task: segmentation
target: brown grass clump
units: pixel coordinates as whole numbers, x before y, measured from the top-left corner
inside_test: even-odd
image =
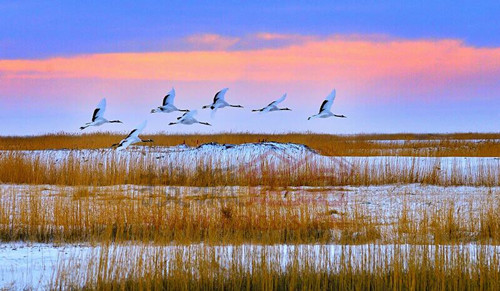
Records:
[[[472,201],[467,205],[456,205],[454,200],[439,201],[430,205],[426,203],[414,210],[410,210],[405,202],[398,216],[395,229],[397,233],[397,241],[403,243],[413,243],[426,244],[430,243],[439,244],[454,244],[471,243],[492,244],[496,245],[500,243],[500,206],[500,196],[495,196],[488,198],[475,208],[472,205]]]

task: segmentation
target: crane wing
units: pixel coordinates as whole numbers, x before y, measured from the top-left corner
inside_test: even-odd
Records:
[[[175,96],[175,90],[173,87],[166,95],[163,100],[163,106],[169,104],[173,105]]]
[[[225,88],[221,90],[215,94],[213,101],[213,103],[215,103],[219,100],[224,100],[225,96],[226,91],[227,93],[228,88]]]
[[[147,124],[147,122],[146,120],[141,123],[141,124],[131,131],[127,137],[126,136],[125,140],[132,137],[138,137],[139,134],[143,131]]]
[[[269,107],[275,105],[275,106],[282,102],[286,99],[287,95],[286,92],[283,96],[278,99],[274,101],[267,105],[269,106],[266,107]]]
[[[104,114],[106,107],[106,100],[104,97],[99,103],[93,113],[92,120],[92,122],[96,120],[98,118],[102,118]]]
[[[328,111],[330,110],[336,95],[336,90],[334,89],[325,99],[322,104],[319,111],[321,114],[321,112],[326,110]]]
[[[189,111],[185,113],[181,116],[176,119],[180,120],[183,119],[192,118],[197,114],[197,110],[191,110],[193,111]]]
[[[197,110],[194,110],[187,112],[182,116],[185,116],[187,118],[193,117],[197,114]]]

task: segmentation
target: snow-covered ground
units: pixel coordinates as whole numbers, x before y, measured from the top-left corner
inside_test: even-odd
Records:
[[[313,203],[328,204],[330,208],[343,212],[362,209],[366,215],[375,216],[382,222],[392,223],[403,208],[407,208],[417,214],[425,208],[453,207],[467,213],[479,213],[478,209],[484,208],[486,202],[496,199],[500,196],[500,186],[491,187],[481,186],[441,186],[417,184],[396,184],[392,185],[366,186],[316,187],[288,187],[281,189],[268,190],[265,186],[254,187],[238,186],[203,187],[181,186],[158,186],[124,185],[89,187],[89,192],[98,197],[119,194],[118,197],[126,197],[138,199],[161,195],[170,198],[173,202],[198,197],[209,197],[213,199],[234,199],[240,197],[263,197],[270,195],[285,200],[300,203]],[[4,184],[0,186],[0,198],[7,206],[9,199],[19,199],[24,196],[28,198],[31,193],[40,193],[46,209],[52,207],[54,199],[62,197],[70,202],[73,198],[71,194],[82,189],[82,186],[36,185],[25,185]]]
[[[206,194],[223,199],[228,196],[234,197],[239,195],[246,196],[250,194],[272,195],[301,203],[323,203],[317,199],[326,199],[332,209],[337,209],[342,212],[357,208],[363,215],[376,216],[380,223],[387,224],[394,222],[402,208],[406,206],[415,213],[428,207],[440,208],[447,203],[452,203],[456,209],[466,213],[471,212],[463,207],[470,207],[472,212],[477,211],[492,199],[498,198],[500,194],[500,187],[446,187],[416,184],[392,185],[357,187],[288,187],[284,189],[267,190],[263,187],[188,187],[123,185],[100,187],[93,189],[101,193],[112,193],[118,191],[126,195],[136,196],[141,195],[147,196],[151,193],[163,193],[167,196],[183,199]],[[0,288],[22,289],[28,287],[44,290],[55,276],[66,276],[70,281],[84,283],[87,279],[89,266],[96,263],[101,255],[102,248],[85,244],[46,244],[22,242],[0,243]],[[309,259],[320,267],[335,268],[342,255],[352,256],[352,262],[362,264],[364,259],[373,260],[378,256],[382,259],[389,259],[392,252],[396,249],[404,251],[428,248],[430,259],[437,246],[386,245],[368,244],[364,245],[281,245],[265,246],[253,245],[231,246],[215,246],[209,248],[216,256],[222,266],[229,261],[237,258],[244,261],[247,256],[266,253],[282,267],[286,267],[289,257],[298,256],[302,260]],[[121,259],[128,258],[125,263],[121,263],[115,267],[134,268],[138,256],[149,258],[162,256],[166,261],[182,248],[185,255],[196,256],[205,245],[201,244],[186,246],[173,245],[165,246],[144,245],[131,243],[112,247],[108,252]],[[60,193],[72,191],[79,187],[48,185],[3,185],[0,189],[1,199],[6,199],[11,195],[26,195],[32,191],[39,191],[51,199]],[[474,259],[479,249],[490,255],[500,255],[500,246],[480,246],[473,244],[441,246],[439,250],[450,251],[459,249],[461,253]]]
[[[183,145],[168,147],[131,147],[125,151],[117,152],[111,149],[81,150],[2,151],[0,154],[16,154],[35,159],[39,162],[56,167],[63,166],[64,162],[76,163],[82,167],[88,164],[99,165],[99,169],[106,171],[107,167],[113,165],[121,165],[126,168],[137,166],[142,166],[156,173],[179,171],[186,173],[208,167],[236,173],[252,171],[258,174],[263,168],[286,169],[298,172],[311,167],[319,169],[327,175],[351,174],[354,168],[358,175],[385,176],[396,173],[401,176],[408,176],[421,177],[426,173],[435,173],[443,181],[459,181],[459,184],[479,185],[487,181],[489,185],[500,185],[500,158],[464,157],[411,157],[389,156],[361,157],[334,157],[321,155],[304,145],[288,143],[264,142],[237,145],[223,144],[204,144],[198,147],[190,147]]]
[[[327,203],[329,208],[345,216],[352,209],[362,210],[363,215],[377,217],[379,223],[389,225],[395,221],[404,207],[416,216],[430,207],[437,209],[453,206],[458,211],[478,214],[479,210],[500,195],[500,158],[441,158],[385,156],[381,157],[331,157],[323,156],[303,145],[268,142],[238,145],[205,144],[198,147],[189,147],[182,145],[171,147],[132,147],[120,153],[110,149],[85,150],[2,151],[0,154],[19,154],[58,167],[66,161],[77,161],[82,165],[89,163],[100,163],[104,168],[113,161],[123,165],[142,164],[158,171],[167,171],[176,169],[193,170],[201,164],[230,171],[271,166],[299,169],[313,163],[320,166],[326,172],[334,175],[342,171],[347,174],[353,168],[361,172],[366,171],[371,175],[381,175],[398,172],[404,175],[417,174],[432,171],[446,179],[458,176],[470,185],[484,185],[476,181],[482,176],[490,177],[489,186],[470,186],[448,187],[418,184],[400,184],[371,186],[313,187],[287,187],[283,189],[268,189],[264,186],[258,187],[201,187],[122,185],[91,187],[92,191],[104,195],[117,192],[135,197],[146,196],[153,193],[181,199],[204,195],[221,199],[229,197],[271,195],[299,203]],[[19,290],[29,286],[35,289],[46,289],[55,276],[65,275],[75,282],[85,282],[88,264],[95,264],[102,251],[102,247],[68,244],[59,245],[22,242],[0,243],[0,288]],[[281,267],[285,267],[289,258],[293,256],[304,256],[333,269],[341,256],[347,254],[361,265],[368,254],[386,256],[396,249],[405,251],[411,248],[427,248],[431,254],[437,250],[450,251],[459,248],[473,259],[479,250],[499,256],[500,246],[479,246],[472,244],[438,247],[434,246],[386,245],[371,244],[367,245],[284,245],[264,246],[250,245],[209,247],[216,253],[221,265],[235,259],[235,252],[242,261],[249,254],[267,253],[277,259]],[[57,185],[17,185],[1,184],[0,197],[4,206],[9,204],[9,200],[34,192],[41,193],[48,203],[43,205],[50,207],[50,200],[83,188]],[[160,254],[166,258],[182,248],[192,255],[201,250],[204,245],[178,246],[128,245],[113,246],[106,250],[122,257],[130,257],[126,265],[132,267],[137,256],[154,256]]]
[[[158,163],[162,164],[166,161],[170,163],[177,162],[181,166],[185,165],[188,166],[193,164],[193,161],[215,161],[222,166],[227,165],[233,166],[241,163],[246,164],[254,162],[267,161],[272,162],[287,161],[285,162],[320,156],[313,150],[304,145],[299,144],[287,143],[264,142],[262,143],[250,143],[238,145],[210,143],[201,145],[197,147],[190,147],[186,145],[182,145],[167,147],[142,147],[132,146],[124,151],[116,151],[110,148],[105,149],[81,150],[69,150],[65,149],[51,150],[19,151],[16,152],[27,156],[40,158],[42,161],[53,162],[59,162],[71,159],[75,159],[85,161],[83,162],[100,160],[105,162],[112,158],[120,161],[124,160],[127,161],[145,158],[150,163]],[[7,153],[10,151],[1,151],[1,153]]]

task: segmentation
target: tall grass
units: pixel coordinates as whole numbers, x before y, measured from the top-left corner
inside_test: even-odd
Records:
[[[201,144],[211,142],[235,144],[249,143],[263,141],[290,142],[304,144],[318,151],[323,155],[338,156],[384,156],[389,155],[412,156],[461,156],[496,157],[500,156],[500,133],[465,133],[443,134],[372,134],[350,135],[335,135],[304,133],[274,134],[230,133],[220,134],[195,134],[185,135],[157,134],[146,136],[155,140],[155,145],[162,146],[172,146],[184,143],[190,146],[197,146]],[[31,150],[54,149],[89,149],[106,148],[122,139],[125,134],[105,133],[98,133],[78,135],[61,133],[40,136],[14,137],[0,137],[0,150]]]
[[[269,161],[265,157],[250,164],[241,161],[236,157],[230,161],[220,161],[204,156],[179,158],[175,156],[163,156],[152,151],[140,151],[121,156],[109,151],[102,151],[91,153],[83,153],[79,151],[30,153],[20,152],[3,152],[0,156],[0,183],[98,186],[127,184],[144,185],[224,186],[236,185],[245,186],[257,186],[262,185],[274,187],[287,186],[328,186],[351,185],[376,185],[400,183],[421,183],[446,186],[459,185],[493,186],[500,185],[500,163],[493,160],[464,160],[452,162],[442,161],[438,158],[387,158],[377,159],[363,158],[351,159],[337,158],[325,160],[303,157],[296,160],[287,160],[275,162]]]
[[[167,196],[160,192],[145,194],[139,193],[132,195],[121,193],[97,193],[85,188],[77,188],[70,192],[63,192],[57,195],[48,197],[39,191],[30,191],[23,196],[15,192],[3,193],[0,208],[0,239],[4,241],[24,240],[29,241],[52,242],[105,241],[123,241],[127,240],[183,243],[202,242],[210,243],[276,242],[287,243],[326,242],[331,239],[330,229],[335,227],[336,222],[328,217],[328,207],[326,201],[310,205],[308,199],[287,199],[263,197],[254,193],[239,193],[237,197],[218,197],[205,194],[184,198]]]
[[[135,246],[122,247],[114,245],[106,245],[82,258],[62,262],[54,278],[52,288],[58,289],[141,290],[331,290],[498,290],[500,286],[500,260],[498,250],[480,246],[471,248],[454,246],[410,246],[406,245],[343,247],[336,252],[327,246],[257,247],[253,246],[225,247],[197,246],[178,248],[171,248],[144,246]],[[69,275],[66,270],[74,270]],[[81,264],[82,261],[90,264]]]
[[[48,190],[41,187],[29,187],[22,190],[15,188],[1,190],[0,205],[0,241],[21,240],[43,242],[116,242],[129,241],[186,244],[196,243],[219,244],[329,243],[352,244],[377,243],[426,244],[474,243],[483,244],[500,244],[500,199],[498,195],[482,196],[482,203],[459,204],[453,199],[442,201],[440,197],[418,199],[412,203],[394,204],[385,208],[376,208],[363,202],[367,198],[355,196],[348,201],[343,194],[336,194],[333,199],[331,190],[321,189],[306,189],[298,192],[292,189],[268,190],[261,188],[217,188],[205,191],[194,188],[186,189],[192,194],[179,194],[177,190],[158,187],[133,190],[127,187],[102,188],[80,187]]]
[[[343,136],[300,134],[273,135],[247,134],[192,135],[154,135],[156,145],[176,145],[182,143],[194,146],[207,142],[231,143],[235,144],[268,140],[305,144],[325,155],[350,156],[405,155],[410,158],[335,158],[327,162],[308,158],[277,163],[263,159],[249,165],[200,157],[181,160],[161,155],[145,146],[129,149],[132,153],[118,154],[104,148],[122,138],[118,135],[106,133],[77,136],[64,134],[33,137],[0,137],[0,169],[0,242],[18,241],[68,243],[86,243],[97,246],[94,251],[82,257],[69,253],[69,259],[62,259],[53,281],[51,289],[117,290],[218,290],[222,289],[277,290],[500,290],[500,264],[498,248],[500,244],[500,166],[480,160],[449,163],[440,158],[420,159],[419,156],[440,157],[451,156],[500,157],[500,134],[413,135],[409,134]],[[399,191],[398,183],[415,183],[448,186],[479,186],[488,193],[463,199],[448,195],[446,199],[435,193],[414,195],[412,190]],[[368,186],[394,184],[385,198],[402,199],[402,203],[372,203],[348,186]],[[52,152],[25,152],[39,149],[60,149]],[[342,245],[334,253],[328,244]],[[95,150],[90,154],[77,151],[82,148]],[[467,194],[461,189],[456,195]]]

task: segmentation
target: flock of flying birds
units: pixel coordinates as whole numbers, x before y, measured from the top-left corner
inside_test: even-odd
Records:
[[[198,123],[209,126],[212,125],[207,122],[198,121],[195,117],[197,110],[178,109],[174,104],[175,92],[173,88],[163,99],[162,105],[156,108],[151,110],[151,113],[169,113],[177,111],[184,112],[182,116],[178,117],[176,122],[169,123],[169,125],[181,124],[190,125]],[[143,130],[148,122],[144,121],[137,127],[130,132],[129,135],[118,143],[111,146],[119,150],[125,150],[129,145],[142,142],[154,142],[150,139],[144,140],[138,137]],[[108,123],[123,123],[119,120],[108,120],[104,118],[104,114],[106,107],[106,100],[104,97],[93,112],[92,121],[79,128],[82,130],[91,126],[99,126]],[[325,99],[321,105],[318,113],[309,117],[308,120],[315,118],[325,118],[332,117],[347,118],[344,115],[332,114],[331,107],[334,101],[336,94],[335,88]],[[219,108],[230,107],[244,108],[243,106],[230,104],[225,101],[225,95],[229,88],[224,88],[216,93],[211,104],[201,107],[204,109],[209,108],[213,115]],[[287,98],[286,92],[282,97],[272,102],[263,108],[252,110],[252,112],[268,112],[286,110],[292,110],[288,108],[280,108],[277,106]]]

